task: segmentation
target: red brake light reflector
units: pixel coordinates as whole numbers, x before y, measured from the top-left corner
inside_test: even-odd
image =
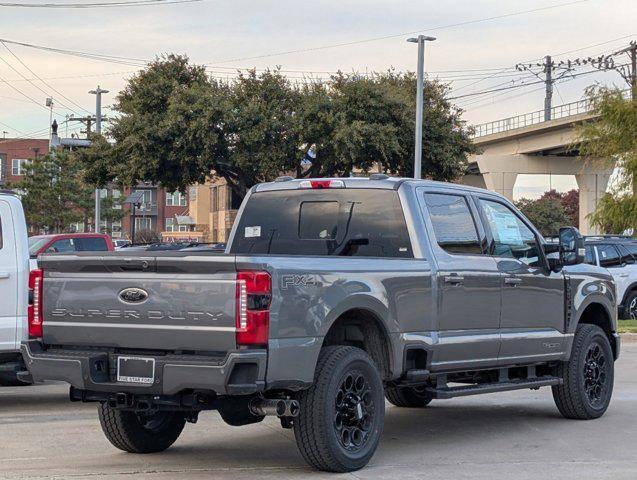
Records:
[[[267,345],[269,336],[269,311],[271,299],[271,278],[268,272],[263,271],[243,270],[237,272],[236,291],[236,345],[258,345],[263,346]]]
[[[42,326],[43,316],[42,296],[43,276],[43,271],[39,269],[30,271],[28,284],[29,290],[28,321],[29,338],[40,338],[43,334]]]

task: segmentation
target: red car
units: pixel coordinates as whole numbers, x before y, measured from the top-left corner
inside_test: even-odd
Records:
[[[76,233],[72,234],[57,234],[33,236],[28,239],[30,258],[35,258],[42,253],[72,252],[85,251],[113,251],[114,247],[112,242],[110,236],[104,234],[84,233]]]

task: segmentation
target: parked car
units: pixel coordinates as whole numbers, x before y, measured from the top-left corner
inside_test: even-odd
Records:
[[[126,247],[130,245],[131,245],[131,241],[127,239],[112,239],[112,243],[113,243],[115,249],[125,248]]]
[[[616,284],[620,318],[637,319],[637,238],[612,235],[586,237],[586,263],[607,268],[613,277]]]
[[[32,269],[36,267],[35,260],[39,254],[47,253],[63,253],[97,251],[114,251],[114,246],[110,237],[104,234],[86,233],[72,233],[70,234],[53,234],[32,236],[28,238],[29,251]]]
[[[26,222],[22,206],[18,196],[7,190],[0,190],[0,342],[0,385],[12,385],[23,384],[17,380],[17,373],[26,369],[20,351],[20,343],[28,338],[27,308],[29,293],[29,257]]]
[[[584,241],[575,227],[561,229],[559,244],[548,244],[511,202],[496,193],[464,186],[375,175],[369,178],[294,180],[289,177],[253,187],[243,201],[223,255],[177,251],[41,256],[37,275],[44,276],[35,297],[44,299],[30,317],[32,339],[22,345],[23,353],[33,380],[62,380],[71,384],[71,400],[97,403],[101,426],[108,440],[118,449],[138,453],[159,452],[174,444],[187,422],[195,422],[201,410],[217,410],[226,423],[237,426],[260,422],[267,415],[279,416],[283,428],[292,428],[302,456],[316,469],[338,472],[352,471],[365,466],[376,450],[383,429],[385,398],[396,407],[425,408],[433,399],[551,386],[558,410],[569,419],[598,419],[608,408],[613,388],[614,362],[620,352],[614,281],[606,269],[584,263]]]

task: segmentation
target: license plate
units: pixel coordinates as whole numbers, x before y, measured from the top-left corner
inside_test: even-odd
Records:
[[[119,356],[117,364],[117,381],[119,382],[145,384],[152,384],[154,381],[155,363],[155,359],[151,358],[135,357],[131,357]]]

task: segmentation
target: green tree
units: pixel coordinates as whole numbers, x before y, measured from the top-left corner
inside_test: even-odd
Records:
[[[569,220],[568,225],[572,226],[579,227],[579,192],[577,189],[573,189],[567,192],[562,193],[558,192],[554,189],[547,191],[539,198],[542,199],[552,199],[560,202]]]
[[[28,225],[34,232],[58,233],[67,231],[72,223],[83,222],[87,225],[93,223],[94,196],[94,188],[83,181],[83,174],[82,165],[75,157],[63,152],[57,152],[34,159],[25,166],[25,173],[21,180],[10,185],[14,189],[20,193]],[[105,216],[114,220],[121,218],[121,211],[115,208],[115,204],[106,202],[102,210]]]
[[[591,216],[591,222],[608,232],[617,233],[629,229],[637,230],[637,98],[626,99],[620,90],[603,87],[596,87],[588,90],[588,96],[593,105],[593,111],[597,116],[595,121],[582,124],[577,131],[577,140],[575,146],[584,157],[593,162],[602,162],[609,166],[616,166],[618,174],[612,192],[601,199],[596,210]]]
[[[552,198],[528,199],[523,198],[514,203],[522,212],[538,229],[542,235],[546,236],[557,235],[559,232],[559,228],[571,224],[571,221],[559,199]]]
[[[303,173],[297,165],[297,176],[346,176],[355,168],[368,171],[378,162],[385,171],[409,177],[413,175],[415,115],[416,105],[416,80],[414,74],[389,72],[363,77],[354,74],[334,76],[330,84],[311,84],[303,87],[299,112],[299,134],[304,146],[313,145],[316,158],[312,160],[312,166]],[[467,157],[474,149],[464,125],[460,120],[462,112],[451,105],[445,98],[447,86],[435,81],[427,81],[425,86],[424,115],[426,122],[424,134],[422,171],[425,178],[446,181],[454,180],[464,173]]]
[[[110,131],[114,144],[97,139],[92,147],[80,155],[90,181],[100,184],[115,180],[124,185],[134,185],[141,180],[161,184],[170,190],[183,189],[189,184],[201,183],[212,175],[225,178],[236,193],[243,195],[255,183],[271,180],[282,173],[289,172],[301,176],[346,176],[354,169],[369,170],[377,162],[388,172],[410,175],[413,170],[413,140],[416,88],[414,74],[387,73],[363,77],[352,75],[336,75],[326,84],[314,83],[300,87],[293,85],[277,70],[258,74],[254,71],[241,75],[231,84],[207,78],[204,67],[190,65],[186,57],[169,55],[158,59],[133,78],[117,98],[115,108],[119,113]],[[440,180],[451,180],[462,174],[472,145],[460,120],[461,113],[445,100],[446,86],[428,81],[425,100],[426,128],[424,146],[423,175]],[[310,148],[315,153],[310,168],[301,167],[301,160]]]

